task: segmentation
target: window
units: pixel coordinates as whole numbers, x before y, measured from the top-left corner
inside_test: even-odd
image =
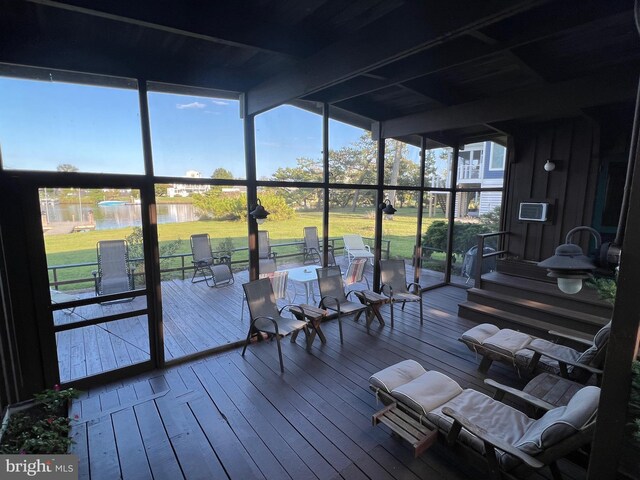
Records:
[[[278,107],[256,116],[255,121],[255,139],[257,179],[262,180],[270,180],[300,182],[318,182],[323,180],[322,145],[322,116],[291,106],[286,105]]]
[[[238,100],[155,92],[148,93],[152,143],[155,175],[196,178],[246,179],[243,132],[243,124],[240,117]],[[178,195],[188,196],[192,190],[178,188]]]
[[[110,84],[119,87],[76,84],[57,81],[57,74],[51,72],[49,82],[24,79],[0,77],[0,140],[3,168],[11,170],[72,171],[100,173],[144,174],[144,168],[138,94],[135,81],[119,79],[110,79]]]
[[[504,170],[506,153],[506,148],[503,146],[495,143],[491,143],[492,148],[491,153],[489,170]]]

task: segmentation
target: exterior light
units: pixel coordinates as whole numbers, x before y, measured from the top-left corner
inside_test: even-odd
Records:
[[[547,172],[551,172],[556,169],[556,164],[552,161],[549,158],[544,165],[544,170]]]
[[[250,210],[250,214],[256,221],[258,225],[263,224],[269,214],[269,213],[262,205],[260,199],[257,199],[257,203],[254,207],[250,207],[251,211]]]
[[[388,198],[386,199],[385,199],[383,203],[379,204],[379,208],[386,217],[388,219],[393,216],[396,212],[397,211],[393,206]]]
[[[569,294],[577,294],[582,288],[583,280],[591,277],[593,272],[598,266],[592,259],[584,255],[582,249],[577,245],[571,242],[573,234],[579,231],[586,230],[590,232],[596,241],[596,247],[599,251],[601,244],[601,238],[599,233],[591,227],[581,226],[570,230],[565,239],[565,243],[557,247],[553,256],[537,264],[539,267],[548,269],[548,276],[557,279],[558,288],[563,292]]]

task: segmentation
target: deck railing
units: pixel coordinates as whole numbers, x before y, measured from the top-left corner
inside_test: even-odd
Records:
[[[67,280],[59,280],[59,271],[74,268],[88,268],[93,267],[97,268],[98,264],[96,260],[95,262],[89,262],[47,266],[50,273],[50,288],[58,290],[60,286],[95,282],[93,276],[89,277]],[[164,260],[179,259],[180,266],[176,266],[165,268],[161,266],[160,273],[165,273],[180,272],[181,279],[185,280],[187,276],[185,272],[193,270],[193,265],[191,259],[192,253],[179,253],[168,255],[160,256],[160,261]],[[289,242],[281,243],[271,245],[272,250],[276,251],[288,247],[297,246],[299,251],[288,253],[279,252],[277,256],[278,260],[303,256],[304,241]],[[336,246],[336,243],[342,242],[342,238],[331,238],[329,242],[335,253],[344,250],[344,246]],[[390,249],[390,240],[383,240],[383,253],[389,259]],[[231,266],[245,264],[249,261],[245,258],[238,260],[233,260],[232,254]],[[143,258],[132,258],[128,261],[133,264],[143,263]],[[232,250],[233,253],[238,252],[244,252],[248,251],[248,247],[239,247]],[[363,237],[364,240],[372,242],[373,238]],[[226,253],[213,251],[214,256]],[[135,275],[143,276],[145,273],[136,273]]]
[[[491,233],[479,234],[477,235],[478,241],[478,245],[476,253],[475,266],[475,274],[474,285],[477,289],[482,287],[482,272],[483,260],[487,258],[502,255],[507,253],[507,250],[499,250],[489,253],[484,254],[485,239],[490,237],[499,236],[498,245],[503,245],[502,238],[511,232],[505,231],[500,231]]]

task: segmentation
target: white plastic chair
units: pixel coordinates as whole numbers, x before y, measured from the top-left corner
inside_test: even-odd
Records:
[[[347,234],[343,236],[345,249],[345,253],[347,256],[350,264],[355,258],[364,258],[369,260],[373,266],[374,255],[371,251],[370,247],[364,243],[361,235],[357,234]]]

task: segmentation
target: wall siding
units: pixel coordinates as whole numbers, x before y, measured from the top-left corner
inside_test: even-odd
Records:
[[[505,228],[512,233],[507,240],[507,248],[511,256],[521,260],[538,261],[553,255],[556,246],[563,242],[567,232],[578,225],[591,225],[599,164],[598,148],[599,131],[596,124],[589,119],[577,118],[544,124],[515,136],[514,150],[510,156],[511,165],[507,188],[508,198],[505,213]],[[544,223],[522,222],[518,220],[518,209],[520,202],[527,201],[547,202],[551,204],[550,220]],[[589,234],[582,234],[573,238],[584,249],[588,248]],[[556,162],[556,169],[548,174],[543,167],[548,158]]]

